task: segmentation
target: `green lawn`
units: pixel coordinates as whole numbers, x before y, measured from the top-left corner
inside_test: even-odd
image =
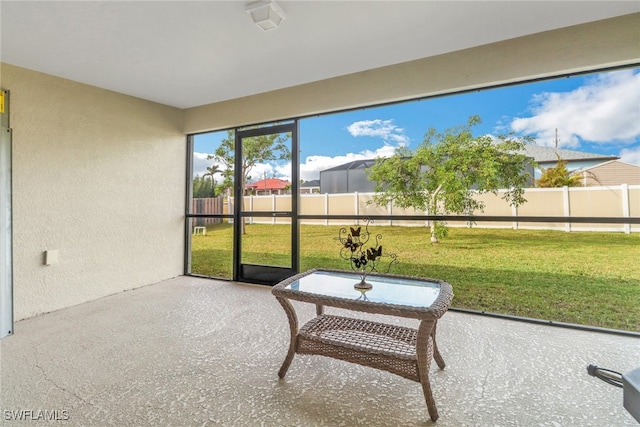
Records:
[[[371,224],[370,231],[383,234],[382,244],[385,251],[395,252],[400,262],[392,267],[391,273],[437,278],[448,281],[453,287],[455,295],[453,306],[484,311],[625,330],[640,331],[640,235],[623,233],[542,231],[498,229],[452,228],[448,237],[436,245],[429,244],[428,229],[420,227],[390,227]],[[194,236],[192,243],[192,273],[230,278],[232,266],[232,227],[227,224],[208,227],[206,236]],[[247,225],[247,233],[243,245],[243,262],[276,265],[286,265],[288,246],[288,225]],[[301,271],[316,267],[349,269],[348,264],[339,257],[340,246],[336,239],[340,226],[306,226],[301,227]]]

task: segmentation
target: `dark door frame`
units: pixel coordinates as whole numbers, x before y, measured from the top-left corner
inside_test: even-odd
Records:
[[[235,201],[233,210],[234,230],[233,280],[248,283],[272,285],[299,272],[299,222],[298,215],[299,187],[299,123],[297,119],[290,123],[247,129],[236,129],[235,135],[234,172],[234,197]],[[280,133],[291,133],[291,211],[274,211],[248,214],[243,211],[244,189],[238,184],[242,182],[242,140],[246,138]],[[291,260],[290,267],[279,267],[242,263],[242,229],[241,225],[243,218],[248,216],[277,217],[291,218]]]

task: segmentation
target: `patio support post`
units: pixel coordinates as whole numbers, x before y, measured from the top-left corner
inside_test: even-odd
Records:
[[[13,292],[12,215],[12,133],[9,127],[9,92],[4,90],[0,89],[0,339],[13,333]]]

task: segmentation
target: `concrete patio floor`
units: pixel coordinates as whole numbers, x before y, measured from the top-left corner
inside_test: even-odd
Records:
[[[289,331],[285,314],[268,288],[189,277],[180,277],[18,322],[14,334],[0,342],[0,425],[46,425],[40,417],[58,418],[50,423],[74,426],[393,426],[432,425],[419,384],[381,371],[323,357],[296,355],[284,381],[276,376],[288,347]],[[622,391],[587,375],[586,366],[591,363],[623,372],[640,367],[640,339],[629,337],[519,322],[449,311],[438,324],[438,344],[448,367],[441,371],[432,363],[431,382],[440,417],[437,426],[631,426],[638,425],[622,406]],[[302,321],[314,316],[314,306],[295,303]],[[414,325],[410,320],[384,318],[392,323]]]

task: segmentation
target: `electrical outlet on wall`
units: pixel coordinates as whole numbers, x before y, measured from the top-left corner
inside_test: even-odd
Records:
[[[45,265],[49,265],[56,264],[58,261],[58,250],[48,250],[44,252],[44,261]]]

